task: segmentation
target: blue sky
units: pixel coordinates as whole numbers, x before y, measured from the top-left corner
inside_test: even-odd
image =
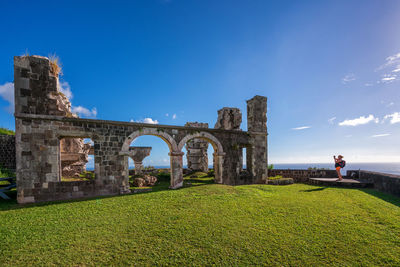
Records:
[[[217,110],[225,106],[241,108],[243,115],[242,129],[246,130],[246,100],[257,94],[268,96],[269,159],[271,163],[307,163],[330,162],[333,154],[343,154],[348,162],[400,162],[400,1],[336,1],[202,1],[198,0],[96,1],[5,1],[0,2],[0,28],[0,126],[14,129],[12,110],[8,107],[12,97],[10,93],[13,80],[13,56],[26,53],[46,56],[54,53],[60,57],[64,74],[61,78],[64,90],[72,91],[72,104],[82,117],[92,117],[109,120],[157,122],[161,124],[183,125],[188,121],[208,122],[213,128],[217,117]],[[145,164],[168,165],[167,146],[155,137],[139,137],[134,145],[153,145],[152,155],[146,159]]]

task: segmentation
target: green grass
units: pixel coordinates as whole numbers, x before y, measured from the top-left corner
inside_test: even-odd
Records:
[[[7,135],[15,135],[15,132],[11,130],[4,128],[0,127],[0,134]]]
[[[8,169],[3,167],[0,164],[0,178],[10,177],[14,177],[16,176],[15,173]]]
[[[327,265],[400,265],[400,199],[369,189],[362,190],[322,187],[299,184],[280,187],[265,185],[230,186],[211,184],[211,177],[193,178],[185,177],[185,188],[177,190],[165,190],[169,183],[163,179],[152,192],[96,199],[31,205],[20,207],[13,201],[0,201],[0,266],[44,265],[48,266],[123,265],[178,265],[182,266],[217,265],[231,266],[270,265],[314,266]]]
[[[271,180],[278,180],[284,178],[280,175],[275,175],[277,176],[269,176],[268,179]]]

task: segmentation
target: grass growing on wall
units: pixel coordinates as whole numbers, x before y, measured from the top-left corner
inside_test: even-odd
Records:
[[[11,130],[1,127],[0,128],[0,134],[7,135],[15,135],[15,132]]]
[[[190,266],[219,265],[230,266],[275,265],[298,266],[345,265],[400,266],[400,199],[368,189],[364,190],[321,187],[301,184],[280,187],[265,185],[227,186],[198,181],[188,183],[188,176],[185,180],[185,188],[177,190],[153,190],[153,192],[87,200],[31,205],[20,207],[11,201],[0,201],[0,266],[50,265],[55,266],[80,266],[169,265]],[[164,180],[159,186],[169,186]]]

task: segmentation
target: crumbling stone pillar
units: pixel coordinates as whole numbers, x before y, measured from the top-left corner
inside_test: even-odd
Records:
[[[235,140],[230,140],[231,143],[228,150],[225,150],[225,154],[222,158],[219,154],[216,158],[214,155],[214,166],[218,166],[214,170],[220,174],[217,175],[221,175],[216,179],[217,184],[219,182],[226,184],[241,184],[239,177],[240,177],[240,172],[242,168],[242,153]],[[240,109],[236,108],[224,107],[218,111],[218,118],[214,128],[218,129],[240,131],[240,127],[242,120],[242,114]]]
[[[171,183],[170,187],[171,189],[175,189],[179,188],[183,186],[183,152],[176,152],[174,151],[169,153],[171,165]]]
[[[251,99],[247,101],[247,119],[248,131],[251,137],[251,147],[248,147],[246,153],[246,159],[247,171],[249,171],[253,177],[253,183],[264,183],[268,176],[267,140],[267,98],[262,96],[256,96]]]
[[[214,127],[215,129],[236,130],[240,130],[240,126],[242,121],[242,115],[240,109],[236,108],[233,108],[225,107],[219,110],[218,111],[218,118],[216,123]]]
[[[138,175],[142,174],[143,172],[143,159],[148,156],[149,156],[151,151],[152,147],[130,147],[129,150],[133,153],[129,156],[133,159],[135,167],[135,174]]]
[[[222,184],[223,182],[223,167],[224,157],[226,153],[215,153],[213,154],[214,164],[214,182],[217,183]]]
[[[17,199],[19,203],[24,203],[35,202],[35,190],[48,187],[48,182],[57,182],[60,178],[59,166],[60,148],[59,139],[52,130],[41,126],[30,121],[16,118],[16,159],[17,169],[16,173],[18,192]],[[58,75],[57,71],[47,58],[36,56],[26,56],[24,57],[14,57],[14,79],[15,101],[15,114],[50,115],[54,115],[65,116],[65,111],[62,107],[62,103],[64,98],[58,91]]]
[[[197,171],[208,172],[208,158],[207,151],[209,143],[205,140],[199,138],[195,138],[190,140],[186,143],[187,157],[187,164],[188,168],[192,171]],[[184,126],[191,127],[208,128],[208,123],[188,122]]]

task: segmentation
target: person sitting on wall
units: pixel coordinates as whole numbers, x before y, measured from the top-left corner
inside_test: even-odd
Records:
[[[332,156],[334,157],[335,164],[335,168],[337,172],[339,178],[338,181],[342,181],[343,179],[341,173],[341,168],[344,168],[346,163],[343,159],[343,156],[341,155],[339,155],[337,159],[336,156]]]

